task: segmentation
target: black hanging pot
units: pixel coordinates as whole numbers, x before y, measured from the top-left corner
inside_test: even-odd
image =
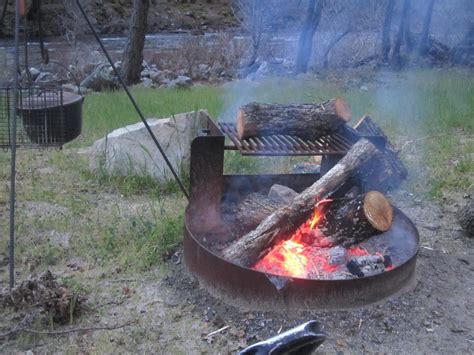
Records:
[[[20,99],[19,112],[21,115],[24,131],[32,143],[47,146],[59,146],[73,140],[81,134],[82,124],[82,108],[84,97],[80,95],[55,89],[37,89],[24,91]]]

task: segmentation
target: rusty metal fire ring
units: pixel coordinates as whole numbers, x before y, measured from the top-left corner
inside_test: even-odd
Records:
[[[345,280],[316,280],[292,278],[284,278],[284,287],[279,289],[275,285],[275,277],[282,278],[279,276],[271,275],[235,264],[222,258],[205,247],[203,242],[196,237],[191,227],[194,216],[188,206],[185,217],[185,227],[184,250],[186,264],[189,269],[198,279],[202,287],[214,295],[233,305],[250,310],[269,310],[338,309],[358,307],[378,302],[385,298],[401,291],[414,280],[416,261],[419,248],[419,235],[415,226],[408,217],[399,210],[395,208],[394,222],[392,228],[380,236],[396,233],[396,238],[404,238],[411,246],[411,256],[402,264],[390,270],[377,275]]]

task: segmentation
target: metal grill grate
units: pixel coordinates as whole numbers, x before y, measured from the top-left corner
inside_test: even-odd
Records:
[[[260,136],[242,140],[237,139],[237,133],[235,124],[222,122],[218,124],[220,129],[231,140],[242,155],[261,156],[297,156],[318,155],[345,154],[351,147],[354,143],[351,139],[338,132],[323,136],[313,140],[303,139],[293,136],[283,135]]]
[[[36,85],[25,88],[19,88],[17,102],[17,122],[16,139],[18,147],[57,147],[63,145],[66,141],[64,122],[63,92],[61,87],[57,85]],[[8,149],[12,146],[11,139],[12,119],[11,115],[13,100],[13,87],[11,83],[0,83],[0,148]]]

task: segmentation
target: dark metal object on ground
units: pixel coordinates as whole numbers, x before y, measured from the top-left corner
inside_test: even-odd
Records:
[[[275,355],[292,354],[305,355],[313,353],[327,338],[327,334],[321,331],[320,324],[316,321],[312,320],[289,330],[276,336],[261,342],[256,343],[240,352],[239,355]]]
[[[185,216],[184,256],[187,267],[199,280],[201,285],[212,293],[234,304],[248,309],[271,310],[338,308],[356,307],[376,302],[401,290],[413,280],[414,276],[419,243],[418,231],[410,219],[395,207],[392,228],[378,236],[388,250],[396,249],[403,245],[405,259],[394,268],[377,275],[354,279],[334,280],[319,280],[285,277],[268,274],[235,264],[224,259],[208,247],[213,243],[221,243],[233,235],[229,232],[225,232],[226,223],[221,221],[221,208],[230,203],[236,204],[253,192],[267,193],[273,184],[280,184],[301,192],[319,178],[320,174],[227,175],[223,174],[223,163],[225,144],[225,136],[210,119],[207,124],[207,135],[196,136],[191,145],[190,200]]]

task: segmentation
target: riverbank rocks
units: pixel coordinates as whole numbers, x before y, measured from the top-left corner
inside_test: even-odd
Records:
[[[193,84],[193,82],[191,78],[185,75],[180,75],[175,79],[170,81],[166,86],[168,88],[175,88],[186,89],[190,88]]]
[[[110,133],[105,137],[95,142],[92,149],[90,167],[93,171],[110,175],[132,176],[150,176],[162,181],[172,178],[172,174],[145,127],[143,123],[139,122],[116,130]],[[208,117],[207,111],[200,110],[195,112],[182,113],[168,118],[160,119],[147,119],[148,123],[171,163],[177,172],[188,172],[190,163],[190,152],[191,142],[197,134],[198,130],[203,127]]]
[[[95,91],[112,90],[118,88],[118,82],[113,71],[112,67],[107,64],[102,64],[97,67],[94,71],[81,82],[80,86]]]

